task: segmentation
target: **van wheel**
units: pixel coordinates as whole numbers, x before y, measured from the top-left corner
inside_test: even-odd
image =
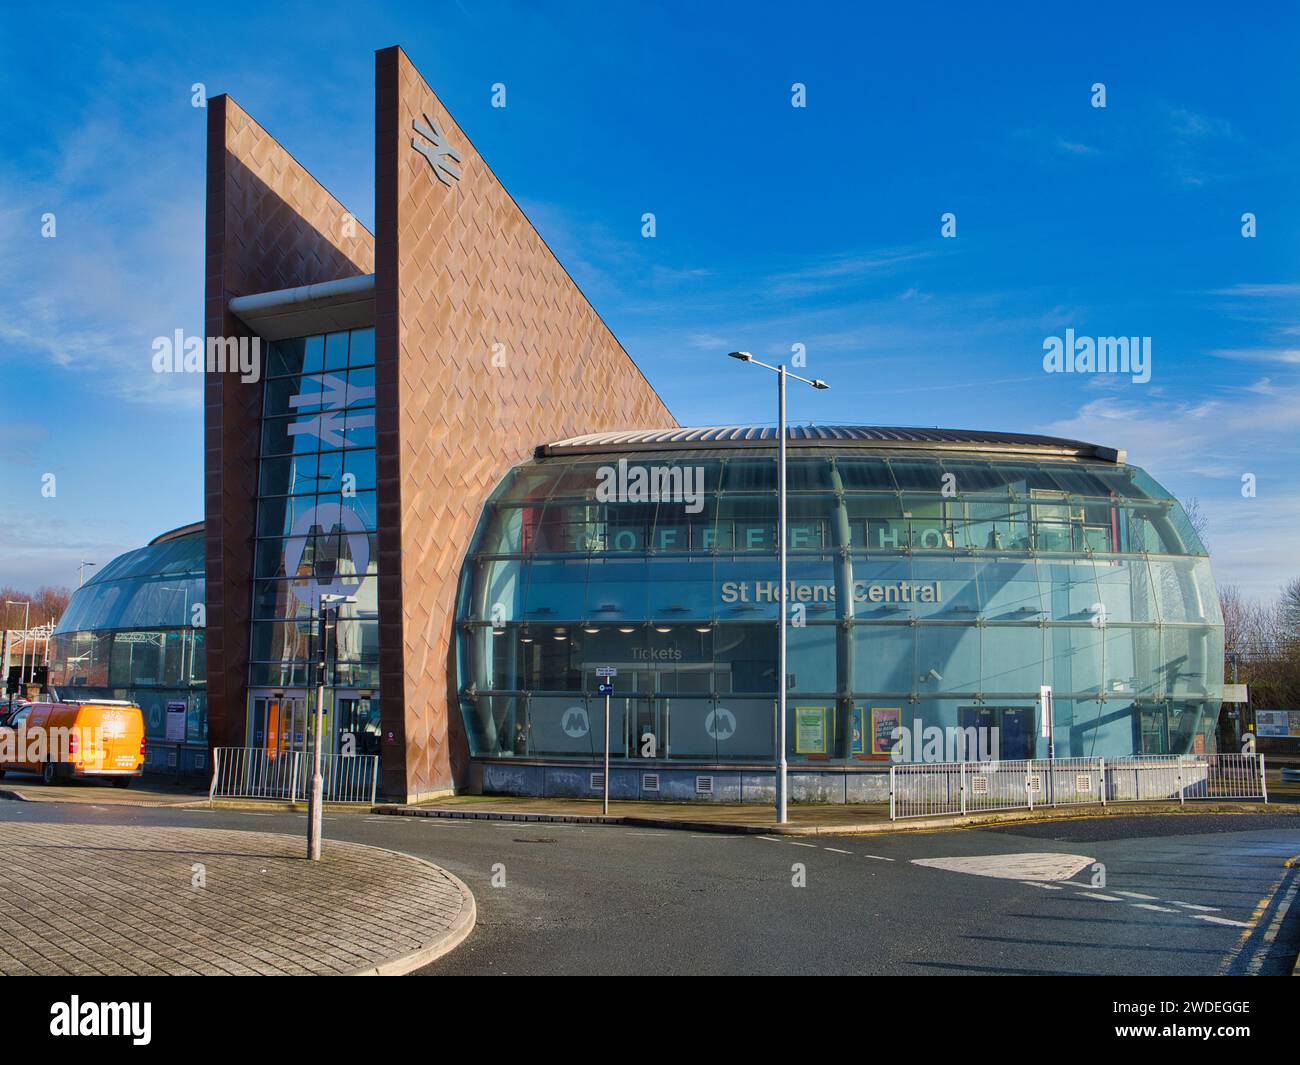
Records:
[[[56,764],[48,761],[42,765],[42,782],[48,785],[56,785],[59,781]]]
[[[131,778],[127,777],[122,777],[120,778],[115,778],[112,783],[114,787],[123,789],[128,788],[131,782]]]

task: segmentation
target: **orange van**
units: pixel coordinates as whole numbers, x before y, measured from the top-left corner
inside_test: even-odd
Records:
[[[67,779],[105,777],[118,787],[126,787],[143,772],[146,747],[143,718],[140,707],[132,702],[107,700],[32,704],[19,711],[0,732],[0,776],[11,770],[38,773],[48,785]]]

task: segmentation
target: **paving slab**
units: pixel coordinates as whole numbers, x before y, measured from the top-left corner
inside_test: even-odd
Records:
[[[100,805],[146,806],[150,807],[171,806],[181,807],[208,805],[207,786],[189,782],[177,783],[168,778],[149,775],[133,780],[129,788],[120,788],[87,780],[64,781],[48,786],[38,776],[16,773],[10,770],[0,780],[0,798],[19,801],[88,803]]]
[[[426,965],[462,942],[475,925],[476,906],[471,892],[457,877],[430,862],[393,851],[326,839],[320,863],[305,859],[305,838],[278,834],[210,829],[12,822],[0,824],[0,975],[258,974],[397,975]]]

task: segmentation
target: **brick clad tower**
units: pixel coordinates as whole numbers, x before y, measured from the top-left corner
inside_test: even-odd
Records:
[[[345,224],[348,210],[228,95],[209,100],[206,209],[205,335],[238,337],[252,334],[228,309],[231,298],[372,273],[374,266],[374,237],[357,224]],[[258,466],[259,422],[262,400],[261,383],[246,383],[230,373],[208,373],[205,379],[204,409],[207,666],[209,733],[213,746],[241,746],[244,742]]]
[[[545,441],[609,428],[676,425],[671,414],[404,52],[395,46],[376,54],[376,333],[381,431],[378,438],[381,671],[385,790],[417,798],[463,784],[468,756],[457,707],[453,628],[459,570],[486,498],[508,469]]]
[[[344,207],[227,96],[210,101],[209,123],[206,327],[209,336],[247,336],[250,330],[228,309],[231,298],[374,274],[376,484],[378,599],[382,793],[407,802],[465,786],[469,757],[458,708],[454,622],[458,577],[484,502],[506,471],[544,442],[602,429],[674,427],[669,411],[402,50],[395,46],[376,53],[375,237],[354,223]],[[229,374],[208,374],[205,396],[209,730],[213,746],[245,745],[261,390]]]

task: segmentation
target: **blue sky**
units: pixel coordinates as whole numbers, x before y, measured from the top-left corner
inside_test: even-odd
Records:
[[[191,84],[230,93],[369,226],[373,215],[373,50],[401,43],[684,425],[772,420],[772,381],[723,357],[738,346],[775,359],[805,344],[810,374],[830,380],[832,391],[791,393],[791,419],[1054,432],[1117,446],[1178,495],[1200,499],[1218,579],[1264,597],[1300,571],[1300,201],[1300,100],[1293,68],[1300,17],[1287,5],[1241,12],[1206,3],[1139,11],[1131,5],[935,5],[484,3],[427,1],[419,4],[5,5],[0,20],[0,322],[0,585],[75,584],[78,560],[99,561],[202,515],[200,380],[150,371],[152,337],[202,328],[204,112],[191,106]],[[1043,340],[1070,328],[1078,334],[1152,337],[1152,379],[1043,373]],[[942,213],[957,215],[957,237],[940,237]],[[1242,213],[1257,215],[1258,236],[1242,238]],[[807,107],[791,107],[792,83],[806,84]],[[656,214],[655,239],[640,236],[643,213]],[[41,238],[44,213],[56,214],[57,237]],[[507,107],[490,106],[495,82],[506,84]],[[1106,108],[1091,106],[1093,83],[1106,84]],[[1242,498],[1241,477],[1255,474],[1257,496]],[[43,474],[57,475],[55,497],[41,495]]]

